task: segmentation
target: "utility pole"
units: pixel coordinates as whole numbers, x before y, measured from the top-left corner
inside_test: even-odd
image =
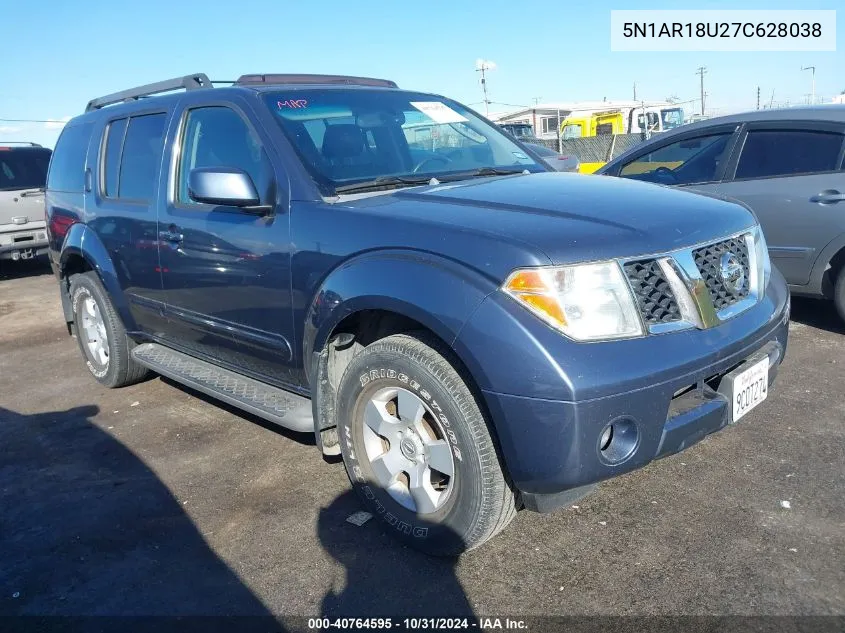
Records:
[[[637,99],[637,85],[635,81],[633,84],[633,100],[636,101]]]
[[[757,105],[756,109],[759,110],[760,110],[760,102],[761,90],[759,85],[757,88]]]
[[[532,97],[532,99],[534,103],[535,107],[541,101],[542,97],[543,96],[538,96],[540,97]]]
[[[704,116],[705,106],[704,76],[707,71],[706,67],[702,66],[698,68],[696,74],[700,74],[700,82],[701,104],[701,115]]]
[[[486,78],[486,71],[495,69],[497,65],[493,62],[488,60],[478,59],[476,62],[476,71],[481,73],[481,84],[484,96],[485,112],[485,116],[489,118],[489,104],[491,103],[488,97]]]
[[[802,67],[801,71],[812,70],[812,105],[815,105],[816,98],[815,97],[815,72],[816,66],[809,66],[805,67]]]

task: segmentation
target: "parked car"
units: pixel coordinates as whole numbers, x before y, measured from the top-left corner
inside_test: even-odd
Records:
[[[500,128],[512,136],[523,142],[534,142],[539,140],[536,136],[533,128],[530,123],[498,123]]]
[[[749,205],[758,217],[766,237],[773,262],[785,277],[793,294],[832,299],[840,315],[845,320],[845,172],[843,162],[845,151],[845,105],[758,111],[716,118],[684,126],[640,145],[610,162],[596,173],[645,181],[727,196]]]
[[[0,142],[0,260],[21,260],[30,259],[47,252],[47,240],[44,216],[44,189],[51,151],[34,143],[14,143]]]
[[[490,121],[442,96],[398,89],[391,80],[303,75],[244,75],[232,87],[213,87],[205,75],[192,75],[95,99],[60,134],[49,174],[46,200],[52,264],[59,280],[63,309],[89,371],[103,386],[118,387],[139,381],[151,370],[295,431],[313,433],[323,454],[341,455],[353,486],[370,512],[384,520],[393,534],[425,552],[450,555],[481,544],[505,527],[519,508],[545,512],[573,502],[603,480],[642,467],[740,419],[765,399],[786,350],[790,296],[781,275],[771,270],[763,236],[753,215],[739,204],[634,182],[551,173]],[[424,120],[433,143],[406,151]]]
[[[556,171],[571,172],[577,172],[580,164],[576,156],[569,154],[562,154],[543,145],[528,143],[523,143],[539,156],[540,159],[552,169]]]

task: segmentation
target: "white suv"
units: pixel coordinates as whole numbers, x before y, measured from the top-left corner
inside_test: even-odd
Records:
[[[34,143],[8,143],[0,142],[0,260],[13,260],[30,259],[47,252],[47,238],[44,214],[44,190],[51,151]]]

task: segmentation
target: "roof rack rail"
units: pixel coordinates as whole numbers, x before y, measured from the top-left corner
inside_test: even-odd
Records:
[[[17,145],[24,145],[39,148],[44,146],[34,142],[24,141],[0,141],[0,146]]]
[[[336,75],[302,74],[244,74],[234,83],[237,85],[305,84],[339,84],[395,88],[399,87],[394,81],[374,78]]]
[[[114,93],[89,101],[86,107],[86,112],[99,109],[105,106],[127,101],[136,100],[140,98],[181,89],[189,90],[211,88],[212,83],[205,73],[197,73],[145,85]]]

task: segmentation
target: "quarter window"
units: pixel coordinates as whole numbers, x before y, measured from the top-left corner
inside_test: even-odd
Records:
[[[736,170],[735,179],[781,176],[833,171],[837,168],[844,135],[832,132],[805,130],[753,130],[748,133]]]
[[[50,164],[47,185],[50,190],[81,193],[84,187],[86,157],[91,128],[91,123],[76,125],[66,125],[58,140]]]
[[[622,166],[619,176],[671,185],[681,185],[714,181],[733,133],[725,132],[700,137],[683,139],[656,149],[649,153],[638,157]]]
[[[198,204],[191,200],[188,191],[188,182],[190,171],[197,168],[212,167],[233,167],[244,171],[251,177],[261,200],[268,200],[272,181],[272,170],[268,160],[259,142],[252,133],[245,121],[233,110],[226,107],[215,106],[190,110],[187,117],[180,155],[177,200],[183,204]]]

